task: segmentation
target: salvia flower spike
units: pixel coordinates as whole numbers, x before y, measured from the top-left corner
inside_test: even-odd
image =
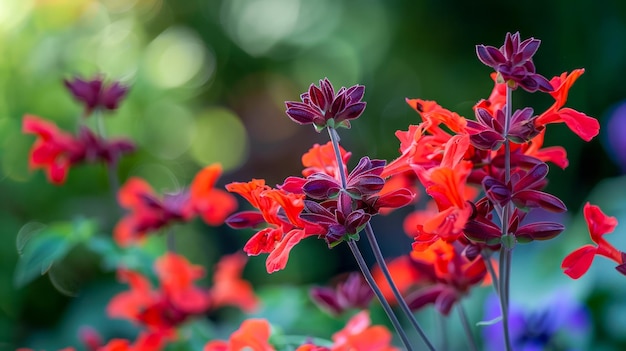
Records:
[[[319,87],[312,84],[307,92],[300,95],[302,102],[296,102],[290,101],[286,102],[286,114],[295,122],[302,125],[313,124],[318,132],[327,127],[336,128],[341,127],[350,128],[350,121],[359,117],[365,109],[366,103],[360,100],[363,98],[365,87],[361,85],[355,85],[349,88],[342,87],[336,93],[329,79],[320,80]]]
[[[515,34],[507,33],[504,45],[498,48],[492,46],[476,45],[476,52],[480,61],[486,65],[493,68],[498,74],[498,79],[513,88],[519,86],[525,90],[530,92],[534,92],[538,90],[545,92],[552,92],[553,88],[549,81],[544,77],[536,73],[535,67],[531,57],[536,53],[541,41],[532,37],[520,42],[520,35],[517,31]]]

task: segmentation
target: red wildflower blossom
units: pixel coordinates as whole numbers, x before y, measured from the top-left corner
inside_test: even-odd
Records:
[[[154,330],[165,330],[176,326],[191,316],[199,314],[207,310],[210,304],[208,292],[194,286],[194,281],[204,276],[204,269],[200,266],[191,265],[184,257],[171,253],[167,253],[155,262],[155,268],[161,287],[157,290],[153,290],[149,281],[138,273],[123,269],[118,271],[119,280],[130,284],[130,290],[116,295],[109,303],[107,307],[107,313],[112,317],[128,319]]]
[[[159,351],[165,348],[167,342],[174,339],[175,335],[170,331],[153,331],[149,332],[141,332],[133,344],[129,340],[123,339],[112,339],[105,345],[98,349],[98,351]]]
[[[324,145],[315,144],[309,151],[302,156],[302,163],[305,168],[301,173],[305,178],[314,173],[325,173],[332,177],[339,179],[338,166],[332,143],[333,142],[329,142]],[[351,153],[339,146],[342,159],[345,169],[345,165],[349,160]]]
[[[53,123],[32,115],[25,115],[23,119],[23,133],[29,133],[36,134],[38,137],[30,151],[29,164],[31,169],[43,168],[46,172],[49,181],[55,184],[63,184],[67,176],[70,167],[78,161],[84,153],[83,146],[71,135],[62,131]]]
[[[385,327],[377,325],[372,327],[368,311],[362,311],[351,318],[343,329],[332,336],[333,344],[330,348],[321,348],[312,344],[306,344],[299,347],[296,351],[318,351],[322,350],[337,351],[350,351],[354,350],[365,351],[395,351],[399,350],[391,345],[392,335]]]
[[[32,115],[25,115],[23,119],[23,132],[34,134],[38,137],[30,151],[29,164],[31,169],[43,168],[46,172],[47,176],[51,183],[58,185],[64,183],[71,166],[84,162],[93,162],[102,161],[108,164],[115,164],[122,154],[133,151],[135,147],[131,141],[124,139],[104,139],[96,136],[89,128],[82,126],[77,137],[62,131],[53,123]]]
[[[563,122],[575,133],[585,141],[589,141],[599,133],[599,123],[596,119],[578,111],[568,108],[563,108],[567,99],[569,90],[578,77],[584,73],[584,69],[577,69],[568,74],[565,72],[560,75],[553,78],[550,82],[554,90],[551,94],[555,101],[553,105],[535,120],[535,124],[540,128],[550,123],[559,123]]]
[[[385,178],[400,173],[412,170],[412,167],[418,166],[426,170],[440,165],[446,146],[453,135],[449,133],[446,129],[459,134],[466,134],[467,120],[455,113],[443,108],[435,102],[418,99],[407,99],[407,103],[420,114],[423,122],[418,125],[410,125],[408,131],[396,131],[395,135],[399,139],[401,156],[387,165],[381,176]],[[442,123],[447,129],[441,128]]]
[[[480,255],[470,258],[463,254],[465,247],[461,242],[448,243],[439,239],[425,250],[412,250],[411,258],[417,268],[422,275],[422,284],[426,283],[428,286],[418,289],[406,297],[407,302],[412,309],[418,309],[428,304],[433,304],[438,311],[445,315],[449,314],[454,304],[462,297],[468,293],[471,287],[479,283],[488,277],[484,259]]]
[[[232,333],[228,341],[210,341],[204,346],[203,351],[238,351],[242,350],[261,351],[275,351],[275,348],[268,342],[271,332],[271,326],[265,319],[248,319],[242,323],[239,329]]]
[[[598,246],[586,245],[578,249],[566,256],[562,263],[561,267],[567,275],[574,279],[580,278],[590,267],[595,256],[598,255],[604,256],[618,263],[617,270],[626,275],[625,262],[625,254],[619,251],[603,238],[604,235],[612,232],[618,224],[616,218],[607,216],[598,206],[586,203],[584,207],[584,216],[587,223],[591,239]]]
[[[258,307],[258,299],[255,295],[251,283],[241,278],[244,267],[247,261],[246,257],[241,254],[232,254],[221,258],[216,267],[213,277],[213,285],[210,290],[209,294],[213,308],[226,305],[237,306],[245,312],[252,312]]]
[[[156,195],[150,185],[140,178],[131,178],[122,186],[118,194],[118,199],[121,206],[130,210],[129,214],[118,222],[114,230],[114,238],[119,245],[126,246],[142,239],[148,232],[157,230],[177,221],[187,222],[197,215],[210,225],[218,225],[224,222],[225,218],[236,209],[237,205],[233,196],[220,189],[214,189],[215,184],[221,173],[221,166],[215,164],[206,167],[196,175],[190,187],[173,194],[166,194],[161,198]]]
[[[244,246],[244,251],[249,255],[258,255],[262,253],[268,253],[269,255],[266,261],[266,270],[270,273],[283,269],[286,265],[290,251],[298,243],[306,237],[323,234],[322,228],[315,224],[302,220],[299,216],[304,207],[304,195],[289,193],[283,190],[273,189],[266,185],[264,180],[254,179],[247,183],[231,183],[226,186],[227,190],[238,194],[245,198],[257,211],[243,211],[230,216],[225,222],[230,226],[237,229],[248,228],[256,228],[265,223],[265,228],[258,231]]]

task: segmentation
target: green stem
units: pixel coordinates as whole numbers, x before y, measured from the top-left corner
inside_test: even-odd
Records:
[[[511,255],[515,240],[509,236],[509,224],[513,209],[513,204],[509,201],[502,210],[501,222],[502,232],[502,242],[499,259],[500,263],[499,289],[499,293],[502,315],[502,321],[505,345],[507,351],[512,351],[510,339],[508,317],[510,271]],[[507,83],[506,94],[504,136],[505,179],[505,184],[509,184],[511,176],[511,158],[510,143],[508,135],[512,113],[512,104],[511,89]]]
[[[457,310],[465,333],[468,341],[469,351],[476,351],[478,350],[475,339],[473,335],[467,315],[460,301],[457,305]]]
[[[338,171],[340,175],[341,182],[344,189],[347,187],[347,181],[343,163],[343,158],[342,160],[339,144],[340,138],[338,134],[335,129],[328,127],[329,136],[332,143],[335,156],[337,163]]]
[[[409,320],[411,324],[418,333],[430,351],[434,351],[435,349],[416,319],[400,292],[393,280],[386,264],[383,256],[370,223],[368,222],[365,228],[366,236],[371,247],[375,258],[382,272],[402,310]]]
[[[482,255],[485,262],[486,267],[491,277],[492,281],[492,285],[497,295],[499,296],[499,280],[492,262],[491,259],[491,253],[487,251]]]
[[[436,318],[439,324],[440,333],[441,339],[441,351],[448,351],[449,347],[448,342],[448,337],[449,339],[448,332],[446,322],[447,317],[444,315],[435,310],[433,312],[436,314]]]
[[[389,304],[376,284],[354,240],[350,239],[348,243],[358,263],[360,268],[368,283],[380,301],[382,305],[408,350],[410,350],[410,347],[407,336],[399,323],[397,317],[391,308]],[[383,271],[398,301],[402,301],[406,305],[399,292],[392,280],[374,236],[371,226],[368,221],[366,228],[366,233],[377,261],[381,267],[384,267]],[[344,190],[347,186],[347,178],[341,153],[339,143],[340,138],[335,128],[327,128],[334,152],[337,164],[337,170],[340,176],[342,187]],[[415,324],[427,344],[432,348],[432,346],[425,337],[419,325]],[[407,306],[410,316],[414,319]]]
[[[376,283],[355,241],[351,239],[347,241],[347,242],[350,249],[355,258],[360,269],[364,277],[378,299],[396,331],[400,337],[407,351],[413,351],[408,338],[391,307],[379,288]]]

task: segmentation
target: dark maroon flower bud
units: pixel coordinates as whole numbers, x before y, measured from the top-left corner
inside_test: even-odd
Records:
[[[349,274],[345,281],[338,283],[335,288],[327,287],[315,287],[311,289],[310,294],[313,301],[319,306],[333,315],[338,315],[350,309],[366,309],[374,296],[373,290],[369,287],[362,277],[360,273],[354,272]]]
[[[492,202],[501,206],[505,206],[511,199],[511,190],[504,184],[498,180],[492,177],[488,176],[483,179],[482,185],[486,195]]]
[[[94,109],[113,110],[117,109],[121,100],[123,100],[128,91],[128,87],[116,81],[108,85],[104,84],[102,77],[97,76],[89,80],[84,80],[75,76],[74,81],[68,80],[64,80],[65,85],[75,99],[83,103],[85,107],[85,117],[92,113]]]
[[[322,200],[329,199],[334,197],[338,194],[341,189],[341,184],[334,178],[324,173],[315,173],[307,177],[306,181],[302,187],[303,192],[308,196],[314,199],[318,200]]]
[[[521,242],[527,242],[535,240],[546,240],[551,239],[555,237],[561,233],[566,227],[562,224],[554,222],[537,222],[535,223],[527,224],[520,227],[516,230],[514,234],[517,240]]]
[[[88,127],[82,126],[79,132],[78,139],[84,147],[84,155],[82,155],[85,160],[89,162],[103,161],[109,164],[115,164],[123,154],[132,152],[135,150],[135,146],[133,142],[127,139],[105,139],[98,136],[92,131]]]
[[[225,223],[230,227],[234,229],[255,228],[261,224],[265,223],[265,219],[261,213],[257,211],[242,211],[232,215],[226,219]]]
[[[623,263],[615,267],[617,271],[624,275],[626,275],[626,263]],[[626,253],[622,252],[621,253],[621,260],[622,262],[626,262],[626,257]]]
[[[521,110],[516,110],[512,115],[508,134],[508,138],[512,141],[519,144],[528,142],[539,134],[543,128],[537,128],[534,123],[538,116],[539,115],[533,115],[533,108],[527,107]]]
[[[452,287],[448,287],[440,284],[420,289],[406,297],[406,301],[410,309],[414,311],[419,309],[429,304],[433,304],[437,311],[446,316],[449,314],[455,302],[460,298]]]
[[[498,74],[498,79],[513,88],[520,86],[526,91],[533,92],[540,90],[544,92],[551,92],[553,89],[549,81],[544,77],[536,73],[536,70],[532,58],[536,52],[540,44],[540,40],[532,38],[520,42],[520,35],[518,31],[515,34],[507,33],[504,45],[498,49],[492,46],[476,45],[476,52],[479,59],[482,63],[494,69]]]
[[[502,235],[502,229],[491,221],[486,219],[483,217],[479,217],[468,221],[465,225],[463,231],[466,237],[473,241],[480,243],[484,243],[488,245],[494,245],[500,243],[500,239]]]
[[[336,94],[332,85],[329,80],[326,78],[320,81],[319,88],[312,83],[307,92],[300,95],[302,102],[286,102],[286,113],[290,119],[297,123],[302,125],[313,124],[318,132],[327,127],[334,128],[343,127],[350,128],[350,121],[359,117],[365,109],[366,103],[361,101],[364,94],[364,86],[358,85],[353,86],[347,89],[343,86]]]
[[[467,120],[467,129],[470,135],[470,141],[474,147],[484,150],[497,150],[504,141],[504,122],[505,116],[502,110],[497,110],[496,117],[492,116],[486,109],[481,108],[477,108],[475,113],[476,115],[476,121]]]

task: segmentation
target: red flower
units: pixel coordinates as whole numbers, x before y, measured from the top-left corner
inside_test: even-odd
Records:
[[[159,278],[160,286],[159,290],[153,290],[149,281],[138,273],[123,269],[118,271],[119,280],[129,283],[131,290],[120,293],[112,299],[107,307],[107,313],[112,317],[125,318],[143,325],[153,330],[164,330],[175,327],[191,316],[199,314],[207,310],[210,302],[207,292],[194,286],[194,281],[204,276],[204,269],[200,266],[193,266],[183,257],[168,252],[155,263],[155,270]]]
[[[117,243],[122,246],[127,246],[143,238],[148,232],[160,229],[174,222],[186,222],[199,215],[208,225],[218,225],[224,222],[225,218],[236,209],[237,204],[233,196],[220,189],[214,189],[214,185],[221,173],[221,165],[215,164],[206,167],[197,174],[192,182],[190,188],[171,194],[165,194],[161,199],[156,195],[150,185],[140,178],[131,178],[123,185],[118,194],[118,199],[121,206],[130,210],[129,214],[118,222],[114,230],[114,236]]]
[[[244,267],[247,261],[246,257],[241,254],[232,254],[221,258],[216,267],[213,277],[213,285],[210,290],[209,294],[213,308],[228,305],[240,307],[245,312],[252,312],[258,307],[258,299],[254,293],[252,286],[249,282],[241,278]]]
[[[53,123],[31,115],[25,115],[23,119],[23,132],[36,134],[38,138],[30,151],[29,165],[31,169],[44,168],[49,180],[54,184],[63,184],[71,166],[84,162],[95,162],[102,161],[108,164],[115,164],[122,154],[133,151],[135,147],[131,141],[124,139],[104,139],[97,136],[88,128],[83,126],[76,137],[62,131]]]
[[[448,243],[440,239],[424,250],[412,250],[411,259],[422,276],[421,284],[427,284],[427,286],[413,292],[406,297],[407,302],[412,309],[418,309],[428,304],[433,304],[440,313],[448,315],[455,303],[468,293],[471,287],[483,281],[488,275],[484,260],[480,255],[470,258],[463,253],[465,245],[460,242]]]
[[[246,199],[257,211],[245,211],[234,214],[227,219],[226,223],[233,228],[239,229],[246,228],[257,228],[263,224],[267,227],[256,232],[244,247],[244,251],[249,255],[269,254],[266,263],[267,272],[271,273],[283,269],[286,265],[291,249],[305,237],[325,234],[320,226],[303,220],[299,217],[304,207],[304,195],[289,193],[283,190],[273,189],[266,185],[264,180],[254,179],[247,183],[232,182],[226,186],[228,191],[237,193]]]
[[[154,331],[150,332],[141,332],[133,344],[129,340],[123,339],[112,339],[105,345],[98,349],[98,351],[161,351],[166,345],[167,341],[175,339],[175,335],[170,331]]]
[[[268,342],[271,332],[271,326],[265,319],[248,319],[242,323],[239,329],[232,333],[228,341],[210,341],[204,346],[203,351],[238,351],[242,350],[259,351],[275,351],[275,348]]]
[[[570,129],[584,140],[589,141],[599,133],[599,122],[594,118],[577,111],[570,108],[562,108],[566,102],[569,90],[578,77],[584,73],[584,69],[576,69],[568,75],[567,72],[562,73],[561,75],[553,78],[550,82],[555,91],[551,92],[552,97],[556,100],[553,105],[535,120],[536,127],[540,128],[550,123],[557,123],[564,122]]]
[[[302,163],[305,168],[302,172],[302,174],[305,178],[314,173],[324,173],[339,180],[338,167],[333,147],[332,142],[329,142],[324,145],[315,144],[309,151],[302,156]],[[351,153],[339,146],[344,168],[350,157]]]
[[[31,169],[43,168],[46,172],[49,181],[58,185],[64,183],[70,167],[79,161],[84,153],[83,145],[71,135],[62,131],[53,123],[32,115],[25,115],[23,119],[23,132],[34,134],[38,137],[30,151],[29,164]]]
[[[392,335],[386,327],[377,325],[372,327],[368,311],[362,311],[351,318],[343,329],[332,336],[333,344],[330,348],[324,348],[311,344],[306,344],[299,347],[296,351],[319,351],[323,350],[334,351],[351,351],[355,350],[362,351],[395,351],[399,350],[391,345]]]
[[[614,261],[619,264],[617,268],[622,274],[626,274],[624,263],[625,258],[624,253],[619,251],[603,238],[604,235],[612,232],[618,224],[616,218],[605,215],[598,206],[586,203],[584,207],[584,216],[587,223],[591,239],[598,246],[586,245],[578,249],[566,256],[562,263],[561,267],[567,275],[574,279],[577,279],[587,272],[591,265],[595,255],[602,255]]]

